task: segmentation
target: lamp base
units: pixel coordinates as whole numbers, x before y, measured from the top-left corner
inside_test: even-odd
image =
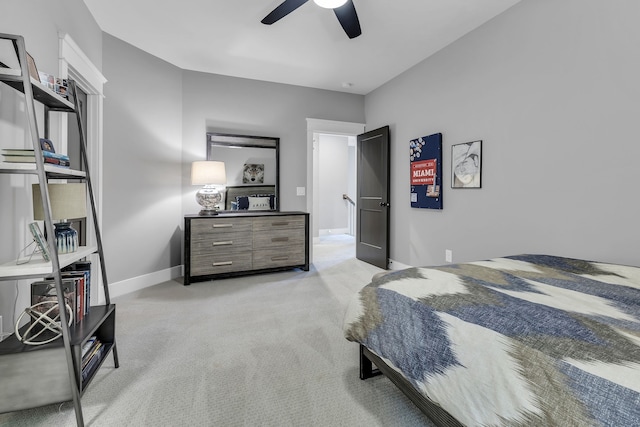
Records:
[[[202,209],[199,213],[200,216],[211,216],[218,215],[218,210],[212,209]]]
[[[196,198],[197,202],[204,208],[200,211],[199,215],[203,216],[207,216],[216,215],[218,210],[215,206],[222,201],[222,196],[219,192],[214,186],[210,185],[206,185],[196,193]]]
[[[70,222],[62,222],[54,224],[55,229],[54,231],[58,253],[60,254],[76,252],[78,247],[78,234],[76,230],[72,228]]]

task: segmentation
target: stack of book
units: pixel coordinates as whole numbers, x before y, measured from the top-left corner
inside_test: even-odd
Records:
[[[106,346],[95,336],[91,336],[82,347],[82,380],[85,381],[97,367],[102,359]]]
[[[35,153],[33,149],[2,149],[3,161],[10,163],[36,163]],[[69,167],[70,163],[69,157],[66,155],[56,153],[48,151],[43,151],[44,163],[65,167]]]
[[[70,158],[66,155],[56,153],[53,143],[50,139],[43,138],[39,138],[39,140],[45,163],[51,164],[64,167],[70,167]],[[35,151],[32,149],[2,149],[2,154],[4,157],[4,162],[13,163],[36,163]]]
[[[90,311],[90,291],[91,261],[78,261],[63,269],[62,280],[63,293],[65,294],[65,301],[72,310],[73,314],[74,324],[80,323]],[[51,277],[31,284],[31,293],[32,305],[45,301],[57,301],[56,291],[54,279]],[[44,312],[48,307],[45,305],[40,309]],[[57,309],[56,311],[50,315],[57,315]]]

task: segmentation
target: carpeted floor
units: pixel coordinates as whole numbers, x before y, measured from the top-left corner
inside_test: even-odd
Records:
[[[90,426],[431,426],[430,421],[383,376],[363,381],[358,378],[358,346],[345,340],[342,334],[342,321],[347,302],[380,269],[355,259],[353,238],[348,236],[328,236],[314,246],[314,259],[311,271],[291,271],[196,283],[186,287],[178,281],[167,282],[115,299],[117,306],[117,334],[120,368],[114,369],[112,356],[106,361],[82,399],[85,424]],[[74,406],[69,403],[0,415],[0,426],[75,426]]]

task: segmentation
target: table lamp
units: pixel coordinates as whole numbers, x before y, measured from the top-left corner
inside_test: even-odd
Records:
[[[218,161],[196,161],[192,163],[191,174],[191,185],[201,185],[205,186],[196,193],[196,200],[203,208],[199,213],[201,216],[216,215],[218,209],[216,205],[221,202],[222,196],[215,186],[226,185],[226,174],[224,162]]]
[[[75,252],[78,247],[78,234],[76,230],[71,227],[70,219],[84,218],[87,214],[87,196],[85,183],[48,183],[48,189],[52,220],[57,220],[61,222],[54,224],[55,229],[54,233],[56,241],[57,250],[59,254]],[[39,220],[45,219],[39,184],[33,184],[33,192],[32,190],[34,219]]]

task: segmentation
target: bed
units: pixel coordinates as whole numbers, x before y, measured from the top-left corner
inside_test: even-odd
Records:
[[[225,210],[241,211],[256,210],[277,210],[277,201],[275,185],[246,185],[244,186],[228,186],[225,190]]]
[[[378,275],[350,301],[345,315],[344,332],[347,339],[360,344],[360,376],[364,379],[382,371],[439,426],[640,426],[640,268],[545,255],[519,255],[482,261],[428,268],[412,268]]]

